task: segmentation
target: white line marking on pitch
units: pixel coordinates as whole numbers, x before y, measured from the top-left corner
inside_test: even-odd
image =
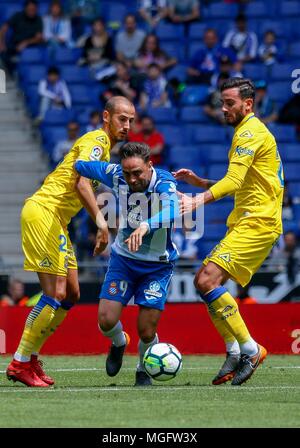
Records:
[[[104,371],[107,369],[103,368],[62,368],[64,369],[56,368],[50,368],[46,371],[53,372],[77,372],[75,371],[82,372],[80,371],[85,372],[84,371],[88,372],[93,371]],[[205,370],[213,370],[213,371],[218,367],[199,366],[201,367],[184,367],[184,370],[200,370],[198,371]],[[300,369],[300,366],[272,366],[268,368],[275,369]],[[125,371],[135,371],[135,368],[126,368],[126,367],[121,370]],[[0,373],[6,373],[6,370],[0,370]]]
[[[18,388],[19,390],[12,387],[8,388],[5,390],[0,390],[0,393],[27,393],[60,392],[70,393],[89,392],[122,392],[135,391],[140,392],[141,389],[136,388],[132,386],[126,386],[124,387],[111,387],[77,388],[39,388],[41,389],[33,388]],[[213,386],[207,385],[197,386],[177,386],[171,387],[159,386],[155,386],[152,388],[143,389],[143,391],[168,391],[170,392],[182,390],[196,390],[201,391],[205,386],[205,390],[234,391],[271,390],[291,390],[300,389],[300,386],[244,386],[240,388],[234,387],[226,387],[217,389]]]

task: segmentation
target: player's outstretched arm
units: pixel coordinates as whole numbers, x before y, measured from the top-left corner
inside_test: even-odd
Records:
[[[209,188],[217,182],[217,181],[202,178],[195,174],[192,170],[183,168],[175,172],[172,172],[172,174],[176,180],[181,180],[191,185],[205,189]]]
[[[130,252],[136,252],[142,244],[142,242],[143,236],[147,234],[149,230],[149,226],[145,223],[141,223],[139,227],[133,231],[129,237],[124,241],[127,245]]]

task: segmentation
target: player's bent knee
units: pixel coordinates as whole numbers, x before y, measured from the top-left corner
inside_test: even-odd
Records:
[[[115,326],[118,321],[115,316],[111,313],[105,310],[103,311],[100,310],[98,316],[98,320],[99,328],[102,332],[106,332],[110,330]]]
[[[152,342],[155,337],[156,333],[156,328],[150,327],[151,328],[147,328],[139,329],[139,336],[142,341],[147,344],[151,342]]]
[[[207,269],[205,269],[195,275],[194,281],[194,285],[196,289],[202,293],[205,293],[213,289],[219,285],[215,285],[215,281],[212,279]]]

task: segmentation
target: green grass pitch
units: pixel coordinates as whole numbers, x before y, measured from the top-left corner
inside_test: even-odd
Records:
[[[233,387],[229,384],[218,386],[210,386],[211,380],[223,361],[223,356],[183,356],[183,369],[177,378],[164,383],[155,382],[153,388],[132,388],[137,357],[126,356],[120,373],[114,378],[107,377],[105,371],[105,356],[68,356],[44,357],[47,372],[55,378],[56,385],[46,390],[28,388],[19,383],[7,382],[5,370],[10,358],[3,355],[0,359],[0,427],[27,427],[40,428],[65,427],[130,428],[198,428],[219,427],[223,428],[240,427],[300,427],[300,356],[269,356],[247,383],[240,387]]]

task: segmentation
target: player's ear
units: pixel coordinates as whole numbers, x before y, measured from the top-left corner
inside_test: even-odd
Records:
[[[148,164],[149,168],[152,168],[153,166],[153,164],[151,160],[149,160]]]
[[[108,111],[106,110],[104,110],[103,113],[103,122],[108,123],[109,123],[110,115]]]

